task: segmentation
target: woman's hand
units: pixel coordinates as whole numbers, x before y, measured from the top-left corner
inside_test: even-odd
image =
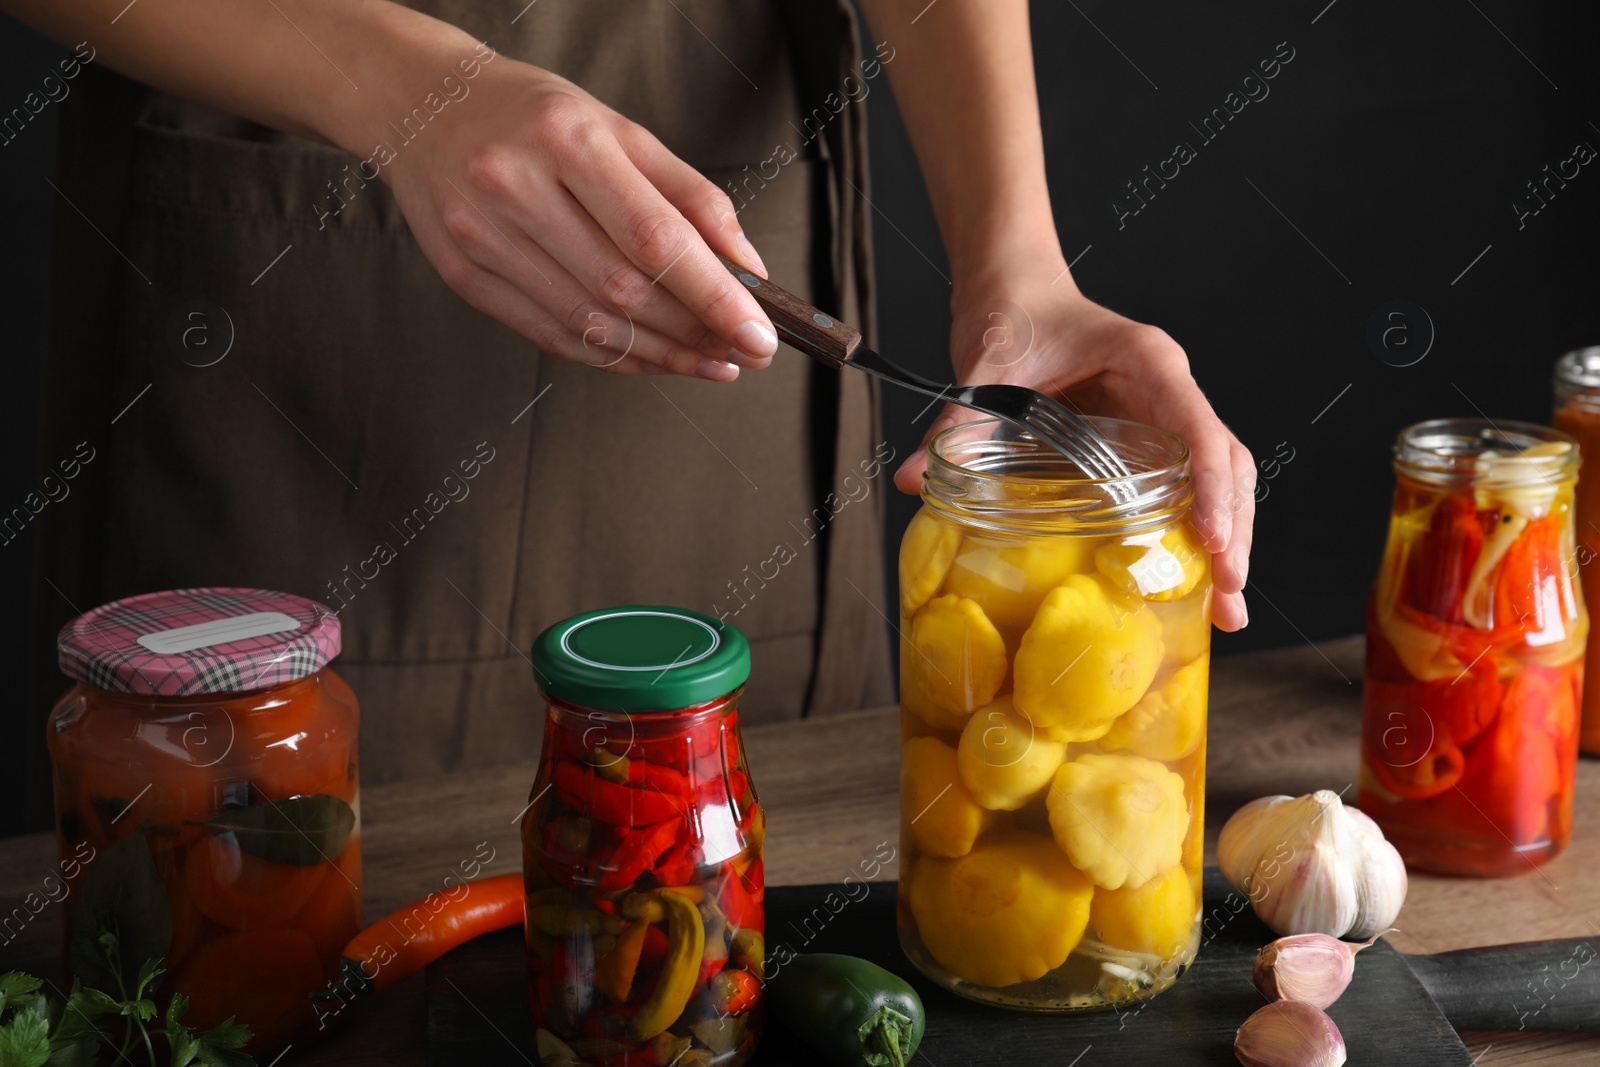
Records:
[[[1255,505],[1255,467],[1251,454],[1218,418],[1193,379],[1185,352],[1160,329],[1134,322],[1086,299],[1057,261],[1020,274],[1013,267],[1002,278],[963,284],[954,303],[952,354],[959,384],[1008,383],[1028,386],[1068,400],[1086,412],[1130,419],[1163,428],[1183,438],[1190,448],[1195,490],[1193,525],[1214,557],[1213,619],[1219,628],[1230,632],[1246,625],[1247,614],[1241,590],[1246,581]],[[926,462],[921,448],[896,472],[896,486],[908,493],[918,492]],[[923,443],[947,427],[982,416],[949,404],[928,430]]]
[[[560,76],[500,55],[481,65],[466,97],[450,104],[382,170],[425,254],[447,284],[465,300],[555,356],[622,374],[675,373],[731,382],[743,367],[765,367],[778,345],[771,323],[742,284],[715,258],[717,252],[765,276],[766,270],[741,229],[729,197],[644,130]],[[410,111],[405,91],[392,91],[401,116]],[[415,86],[408,91],[420,102],[426,90]]]

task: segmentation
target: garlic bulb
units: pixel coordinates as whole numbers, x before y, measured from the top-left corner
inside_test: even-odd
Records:
[[[1355,954],[1372,944],[1376,937],[1356,945],[1321,933],[1282,936],[1258,951],[1253,968],[1253,983],[1268,1001],[1289,1000],[1304,1002],[1325,1009],[1339,998],[1352,980]]]
[[[1345,806],[1334,792],[1323,790],[1302,797],[1274,796],[1260,798],[1239,809],[1223,827],[1217,850],[1219,868],[1233,887],[1248,896],[1261,920],[1278,934],[1320,933],[1339,938],[1366,939],[1392,926],[1405,899],[1408,883],[1402,859],[1371,818],[1356,809]]]
[[[1285,1000],[1266,1005],[1251,1015],[1237,1031],[1234,1045],[1235,1057],[1246,1067],[1341,1067],[1347,1060],[1346,1046],[1336,1024],[1318,1008],[1306,1003]]]

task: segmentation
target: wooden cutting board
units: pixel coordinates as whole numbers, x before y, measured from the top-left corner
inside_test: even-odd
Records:
[[[1265,1002],[1250,981],[1254,954],[1275,936],[1260,923],[1242,896],[1231,891],[1216,870],[1206,870],[1205,932],[1197,961],[1170,990],[1130,1010],[1068,1015],[1019,1014],[959,999],[923,978],[900,953],[895,928],[895,883],[872,883],[868,894],[832,913],[823,901],[832,892],[835,907],[843,899],[839,885],[772,887],[766,895],[768,953],[784,942],[797,952],[840,952],[866,957],[911,981],[924,1002],[929,1021],[918,1062],[940,1067],[1125,1067],[1129,1064],[1237,1067],[1231,1044],[1239,1024]],[[520,930],[509,930],[475,940],[440,959],[427,970],[429,1067],[523,1067],[536,1062],[528,1039],[523,944]],[[1381,941],[1358,956],[1354,983],[1328,1011],[1343,1032],[1351,1065],[1402,1064],[1406,1067],[1471,1067],[1474,1061],[1402,956]],[[772,1026],[752,1062],[763,1067],[816,1066],[818,1059],[788,1033]]]

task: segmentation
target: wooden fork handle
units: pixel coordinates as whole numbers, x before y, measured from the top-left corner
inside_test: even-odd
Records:
[[[747,287],[771,320],[780,338],[823,363],[836,368],[845,365],[862,341],[862,336],[857,330],[814,307],[799,297],[748,271],[727,259],[719,257],[732,274]]]

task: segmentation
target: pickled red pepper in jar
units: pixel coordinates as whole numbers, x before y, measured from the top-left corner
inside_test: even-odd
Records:
[[[1570,836],[1587,615],[1576,575],[1573,508],[1579,449],[1566,433],[1528,424],[1462,419],[1420,423],[1403,430],[1395,446],[1396,491],[1384,558],[1369,601],[1359,802],[1413,867],[1449,873],[1491,875],[1521,872],[1559,852]]]
[[[1554,426],[1572,436],[1578,442],[1581,454],[1592,462],[1600,455],[1600,346],[1569,351],[1556,364]],[[1600,471],[1593,465],[1579,471],[1574,518],[1577,562],[1586,603],[1600,602]],[[1600,679],[1600,671],[1588,671],[1580,718],[1580,751],[1592,755],[1600,755]],[[1600,630],[1591,629],[1586,657],[1600,667]]]
[[[162,1008],[173,993],[190,998],[183,1024],[202,1031],[233,1017],[255,1034],[246,1050],[267,1061],[289,1044],[304,1045],[322,1032],[309,997],[338,976],[342,950],[363,924],[357,757],[359,710],[351,690],[327,664],[340,651],[341,623],[329,608],[299,596],[253,589],[201,588],[134,596],[90,611],[64,626],[58,639],[60,666],[76,682],[57,704],[47,724],[60,852],[80,862],[66,913],[65,950],[72,975],[87,985],[119,995],[147,960],[160,959],[165,970],[155,989]],[[116,936],[115,958],[98,939]]]
[[[963,996],[998,1005],[1038,1010],[1090,1009],[1133,1003],[1166,989],[1196,954],[1200,925],[1205,745],[1210,629],[1210,559],[1190,525],[1192,489],[1186,446],[1167,433],[1130,423],[1094,418],[1096,427],[1132,470],[1127,478],[1098,482],[1032,439],[994,439],[997,423],[988,419],[946,431],[931,442],[921,510],[908,527],[900,552],[901,808],[900,941],[909,958],[929,977]]]
[[[764,950],[763,818],[741,745],[737,703],[750,671],[749,645],[737,629],[715,618],[679,608],[632,606],[585,613],[549,628],[536,640],[532,664],[547,707],[541,765],[522,823],[530,1022],[541,1058],[629,1067],[675,1064],[735,1067],[749,1059],[761,1035]]]

